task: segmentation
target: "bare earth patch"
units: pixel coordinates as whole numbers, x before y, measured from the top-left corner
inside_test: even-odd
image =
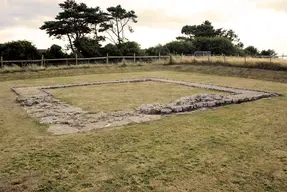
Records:
[[[183,81],[171,80],[155,78],[144,78],[142,79],[137,79],[121,80],[87,83],[73,84],[31,87],[23,87],[13,88],[13,91],[19,96],[17,100],[31,116],[39,119],[42,124],[50,124],[48,131],[57,134],[63,134],[83,132],[111,127],[120,126],[135,123],[141,123],[160,119],[162,115],[178,113],[189,112],[204,108],[211,108],[231,104],[238,104],[244,102],[248,102],[275,96],[281,95],[277,93],[263,91],[243,89],[213,85],[195,83]],[[79,107],[75,107],[65,102],[55,98],[48,90],[53,89],[66,88],[79,86],[104,85],[111,84],[134,83],[138,83],[139,82],[171,83],[184,86],[228,93],[220,95],[216,94],[202,94],[183,97],[166,104],[145,104],[134,110],[124,110],[113,112],[88,112]]]

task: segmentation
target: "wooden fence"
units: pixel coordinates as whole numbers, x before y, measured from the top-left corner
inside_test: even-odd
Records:
[[[231,61],[230,58],[237,59],[241,59],[243,63],[247,64],[252,59],[264,59],[268,62],[272,63],[272,61],[280,59],[287,63],[287,55],[277,56],[271,56],[249,57],[229,57],[224,55],[216,56],[217,55],[200,57],[191,55],[174,55],[164,56],[160,55],[154,56],[136,56],[135,54],[132,56],[109,56],[107,53],[106,57],[79,58],[76,53],[75,58],[69,58],[49,59],[45,59],[43,55],[42,55],[41,59],[35,60],[4,60],[2,55],[0,61],[0,67],[2,68],[5,66],[17,65],[21,67],[24,67],[31,64],[36,65],[42,66],[55,65],[67,65],[90,64],[98,64],[96,63],[106,64],[123,62],[127,61],[135,63],[139,61],[153,61],[157,60],[160,61],[163,59],[168,59],[174,56],[180,62],[184,62],[184,59],[196,59],[208,62],[215,61],[215,57],[222,62],[226,63]]]
[[[131,61],[135,63],[138,61],[147,60],[160,60],[170,58],[170,56],[160,56],[162,55],[154,56],[136,56],[135,54],[132,56],[109,56],[108,53],[106,57],[97,57],[83,58],[79,58],[76,53],[75,58],[69,58],[49,59],[45,59],[43,55],[42,55],[41,59],[35,60],[4,60],[2,56],[1,55],[0,66],[2,68],[6,65],[17,65],[23,67],[28,65],[29,64],[33,64],[41,66],[51,65],[55,64],[56,65],[60,64],[61,65],[77,65],[83,63],[102,63],[100,64],[106,63],[106,64],[125,61],[127,60]],[[111,62],[111,61],[115,61],[116,62]]]

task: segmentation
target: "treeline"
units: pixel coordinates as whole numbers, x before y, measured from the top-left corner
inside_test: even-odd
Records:
[[[197,51],[210,51],[212,54],[217,55],[239,56],[275,56],[276,52],[271,49],[259,51],[258,49],[253,46],[249,46],[245,48],[243,43],[240,40],[237,34],[232,30],[228,30],[221,28],[216,30],[210,21],[206,21],[199,25],[187,25],[182,28],[181,32],[183,36],[177,37],[175,41],[170,42],[164,45],[159,45],[147,49],[145,53],[152,55],[160,53],[163,55],[172,54],[193,54]]]
[[[234,47],[234,45],[227,40],[222,38],[199,38],[193,41],[184,41],[180,40],[172,41],[164,45],[158,45],[144,50],[145,54],[150,55],[159,55],[157,54],[165,55],[176,54],[193,55],[197,51],[210,51],[214,55],[221,55],[223,54],[229,56],[250,56],[254,57],[267,56],[275,56],[278,54],[273,50],[271,49],[259,51],[258,49],[253,46],[249,46],[245,48],[240,48]]]
[[[2,56],[4,60],[34,60],[41,59],[42,55],[47,59],[68,58],[75,57],[74,52],[68,53],[60,46],[55,44],[46,50],[40,50],[34,45],[30,42],[25,40],[20,41],[14,41],[5,43],[0,45],[0,56]],[[135,54],[138,55],[146,55],[146,51],[140,48],[140,46],[138,43],[129,41],[123,43],[120,45],[108,44],[104,46],[97,49],[93,49],[93,45],[92,47],[86,46],[86,49],[79,54],[78,57],[92,57],[105,56],[108,54],[111,56],[131,56]]]
[[[44,52],[37,49],[31,42],[25,41],[17,41],[0,44],[0,54],[5,60],[22,59],[39,59],[43,53],[46,58],[51,58],[74,57],[76,53],[80,57],[89,57],[106,56],[108,54],[112,56],[133,55],[159,55],[180,54],[191,55],[198,51],[209,51],[215,55],[242,56],[246,55],[253,56],[272,56],[276,55],[275,51],[271,49],[260,51],[253,46],[244,48],[244,44],[240,40],[238,36],[234,31],[221,28],[215,29],[211,22],[206,21],[199,25],[189,25],[183,26],[181,31],[182,35],[175,40],[163,45],[159,45],[145,49],[141,49],[140,45],[136,42],[129,41],[124,34],[134,31],[131,25],[137,22],[137,14],[132,10],[126,10],[120,5],[114,6],[103,10],[99,7],[89,7],[84,3],[78,3],[74,0],[67,0],[59,4],[61,10],[53,21],[46,21],[39,29],[45,30],[49,36],[66,41],[67,45],[65,50],[58,45],[53,45]]]
[[[127,56],[135,54],[140,55],[155,56],[160,54],[163,55],[178,54],[191,55],[198,50],[203,50],[197,48],[197,43],[190,41],[177,40],[168,43],[164,45],[159,45],[145,49],[141,49],[139,44],[135,42],[125,42],[120,45],[108,44],[96,50],[96,55],[94,50],[82,52],[81,57],[87,57],[106,56],[108,52],[109,56],[120,56],[122,55]],[[64,58],[75,57],[74,53],[68,54],[61,46],[57,45],[53,45],[45,51],[39,50],[32,43],[28,41],[22,40],[24,41],[18,41],[8,42],[0,45],[0,55],[6,60],[29,60],[40,59],[43,54],[45,58],[50,59]],[[223,51],[215,51],[220,48],[217,46],[215,46],[211,54],[215,54],[219,55],[224,54],[228,55],[253,56],[275,56],[276,54],[274,50],[267,50],[259,51],[256,47],[250,46],[244,49],[233,49],[231,44],[229,44],[230,50],[237,50],[232,54],[227,54]],[[218,38],[210,39],[216,42]],[[203,49],[206,50],[211,50],[213,49]]]

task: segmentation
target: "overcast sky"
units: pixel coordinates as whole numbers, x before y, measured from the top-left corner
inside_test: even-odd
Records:
[[[120,3],[123,7],[129,10],[134,9],[138,17],[138,23],[134,25],[135,32],[128,35],[129,39],[139,42],[143,48],[156,45],[160,43],[162,44],[175,39],[180,33],[182,26],[189,25],[199,24],[206,20],[210,20],[216,28],[220,28],[233,29],[239,36],[245,46],[253,45],[261,49],[274,49],[280,54],[284,53],[287,54],[287,0],[189,0],[146,0],[142,1],[132,0],[121,0]],[[44,21],[53,19],[59,11],[58,3],[62,0],[0,0],[0,43],[15,40],[20,40],[25,39],[33,42],[39,48],[47,48],[52,44],[57,44],[64,45],[65,43],[48,37],[44,31],[38,30]],[[102,9],[119,4],[119,0],[78,0],[78,2],[84,2],[91,6],[100,6]]]

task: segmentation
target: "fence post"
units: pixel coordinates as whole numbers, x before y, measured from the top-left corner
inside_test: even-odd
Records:
[[[68,60],[67,58],[66,61],[66,65],[69,65]]]
[[[210,56],[208,54],[208,63],[210,63]]]
[[[1,59],[1,66],[0,67],[3,68],[3,57],[2,55],[0,61]]]
[[[158,59],[159,63],[161,58],[161,53],[159,51],[159,55]]]
[[[136,54],[134,52],[134,63],[136,63]]]
[[[183,58],[184,56],[182,52],[181,57],[181,63],[183,63]]]
[[[226,56],[224,55],[223,54],[224,58],[224,63],[226,63]]]
[[[123,61],[122,59],[123,64],[126,64],[126,61],[124,55],[123,57]]]
[[[41,60],[41,67],[43,67],[44,63],[44,55],[42,53]]]
[[[76,52],[75,57],[76,61],[76,65],[78,65],[78,54]]]
[[[170,55],[169,64],[173,64],[172,55]]]
[[[109,64],[109,54],[107,52],[106,60],[106,64]]]
[[[270,54],[270,64],[272,64],[272,56]]]
[[[246,56],[244,56],[245,66],[247,64],[247,60]]]
[[[284,53],[282,53],[282,61],[284,58]]]

